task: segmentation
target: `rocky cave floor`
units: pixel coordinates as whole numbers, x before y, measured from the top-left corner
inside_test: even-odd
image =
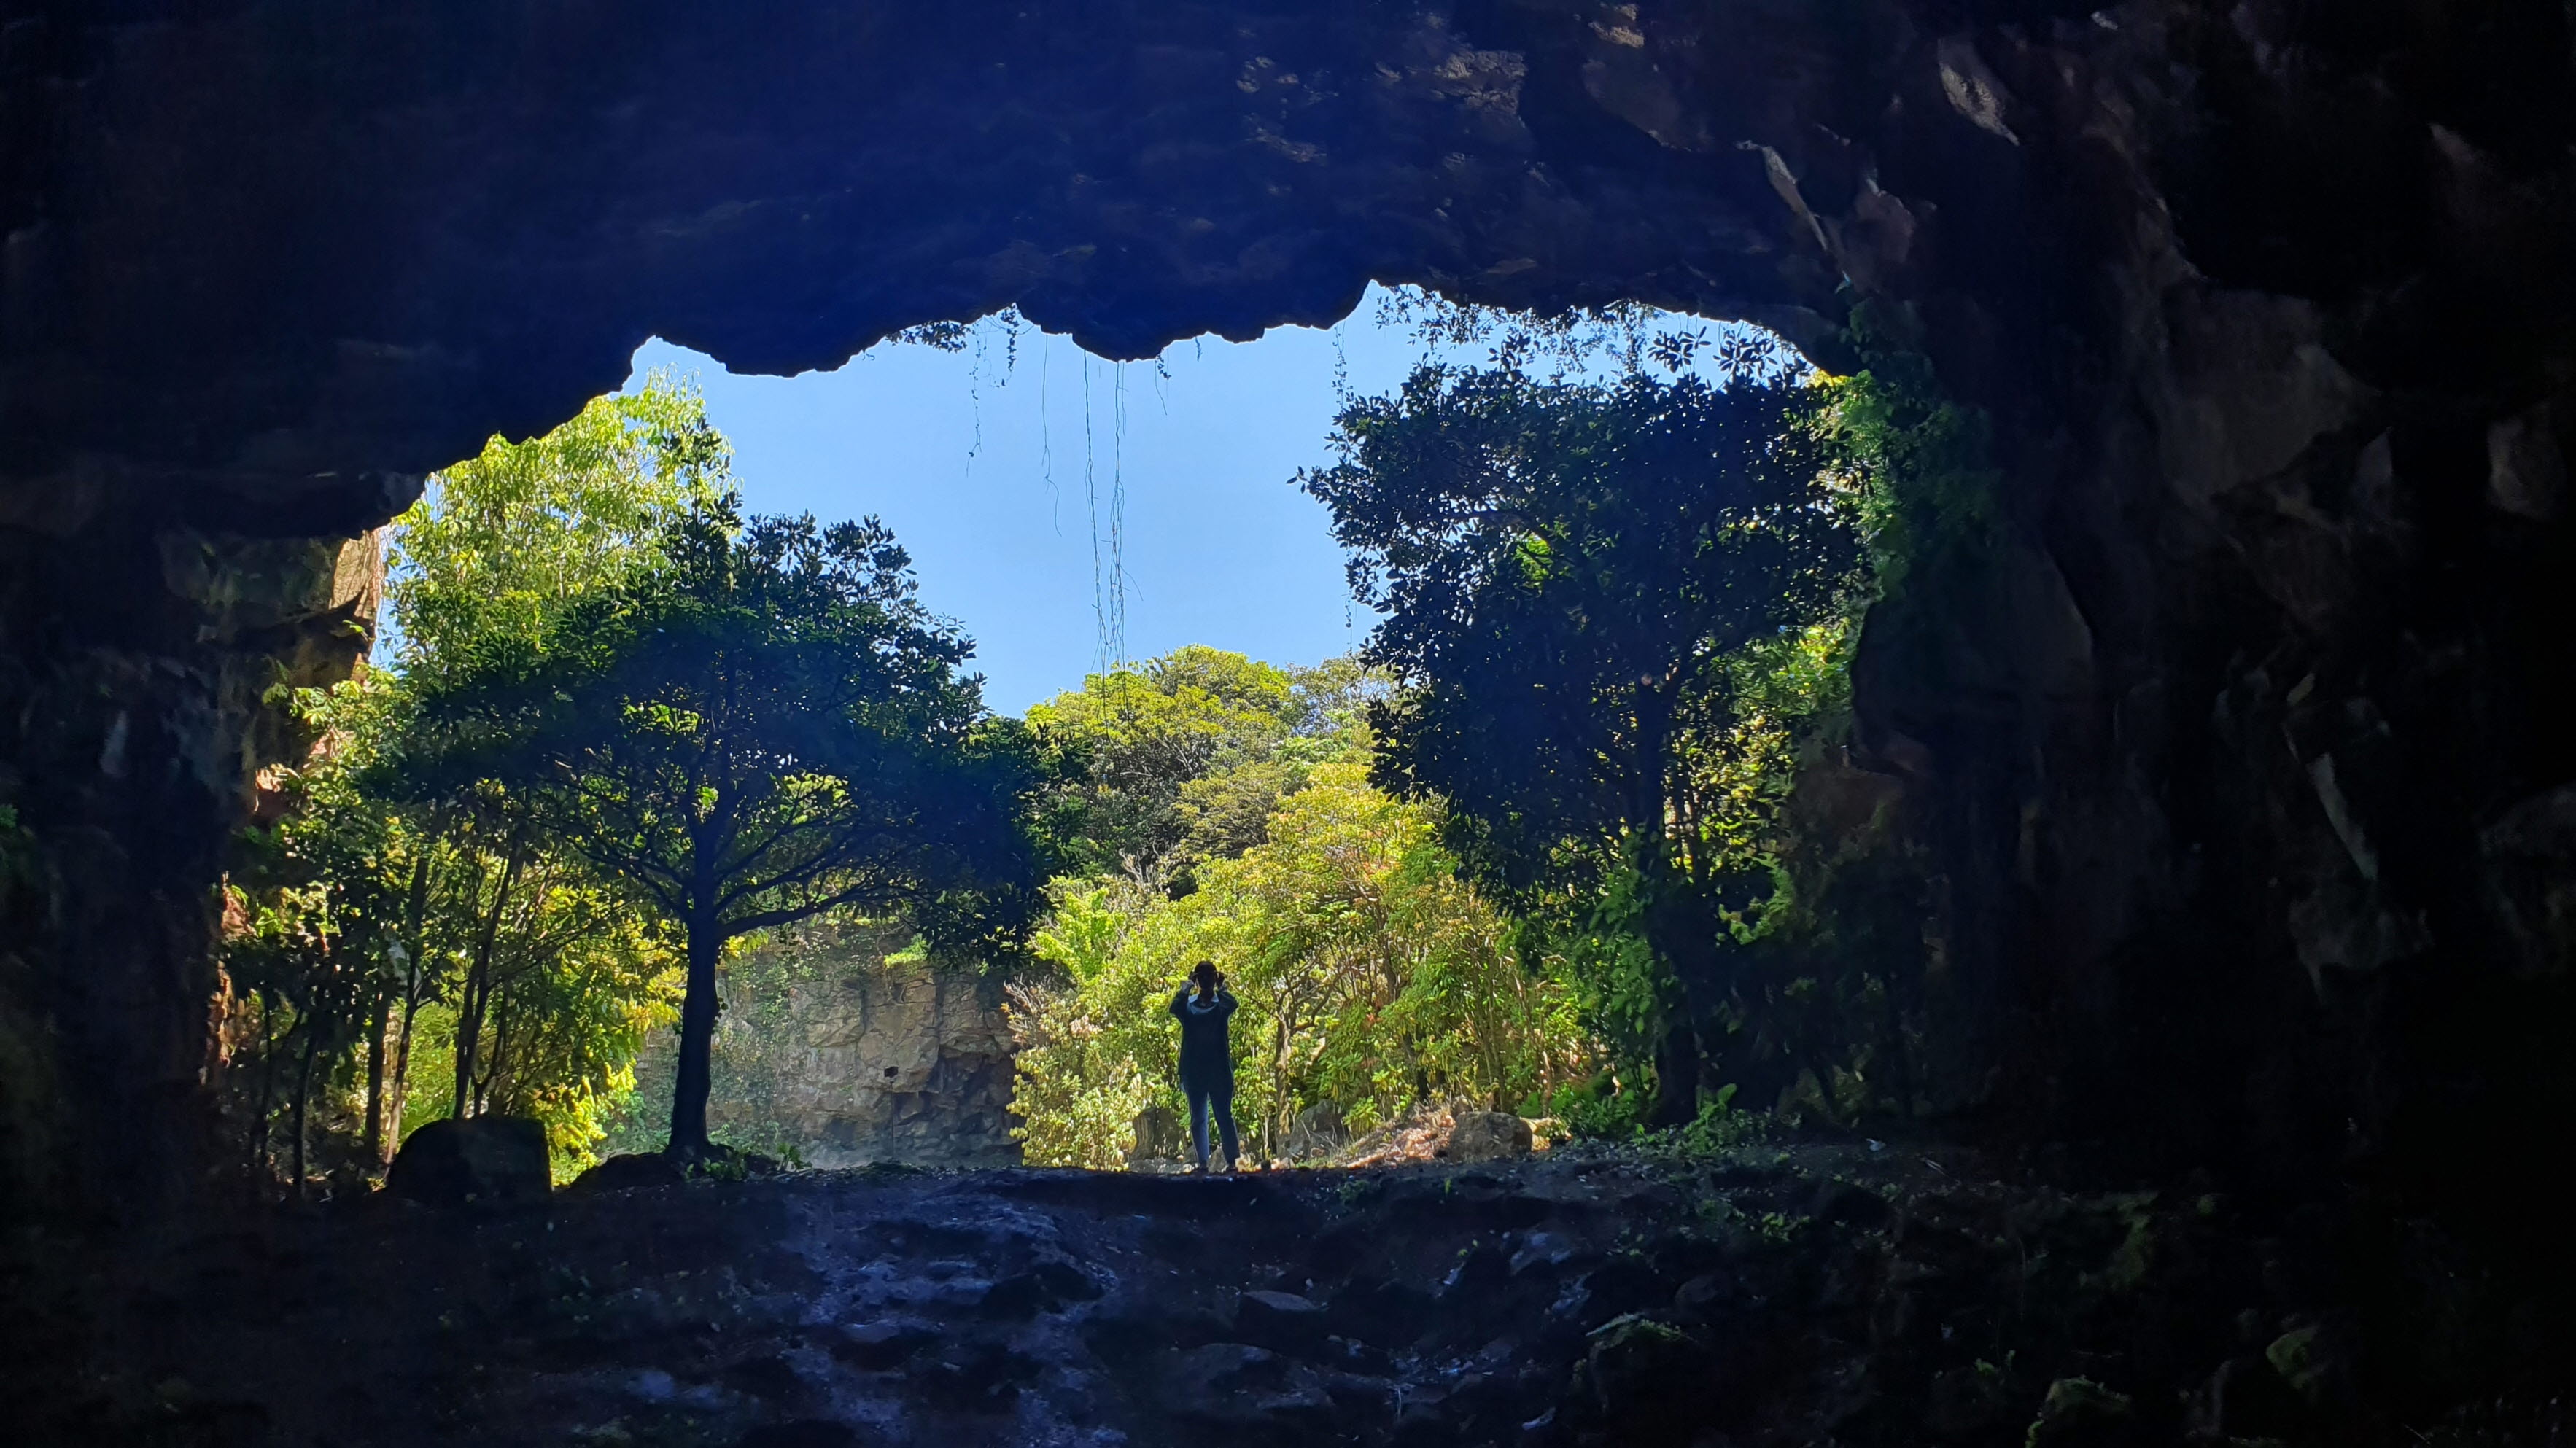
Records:
[[[2560,1443],[2565,1429],[2546,1393],[2466,1409],[2406,1399],[2420,1371],[2387,1372],[2355,1346],[2369,1336],[2329,1264],[2353,1250],[2187,1182],[2161,1191],[2067,1191],[1951,1146],[1788,1140],[1697,1158],[1585,1147],[1504,1163],[1181,1178],[1022,1170],[932,1175],[889,1168],[557,1195],[512,1211],[436,1210],[378,1195],[342,1206],[244,1215],[125,1250],[12,1252],[0,1349],[24,1378],[7,1389],[12,1444],[327,1445],[440,1443],[824,1448],[908,1444],[1681,1444]],[[2450,1284],[2387,1310],[2476,1312],[2478,1285],[2432,1259],[2396,1276]]]

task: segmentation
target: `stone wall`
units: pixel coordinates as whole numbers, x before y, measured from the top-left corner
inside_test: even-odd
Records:
[[[1008,1111],[1014,1082],[1010,1036],[996,992],[973,966],[939,964],[907,952],[909,931],[821,926],[784,933],[726,971],[726,1008],[716,1035],[710,1125],[721,1136],[762,1146],[792,1145],[811,1166],[837,1168],[881,1162],[954,1167],[1014,1165],[1020,1159]]]
[[[380,538],[263,537],[199,528],[109,491],[34,520],[0,518],[0,801],[19,823],[0,832],[0,1218],[73,1202],[109,1221],[149,1215],[185,1197],[199,1170],[211,1081],[224,1066],[215,951],[220,879],[233,833],[257,816],[269,767],[301,758],[311,741],[285,708],[285,691],[346,679],[371,647],[383,557]]]

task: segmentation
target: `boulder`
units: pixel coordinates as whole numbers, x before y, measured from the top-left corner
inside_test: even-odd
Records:
[[[1325,1157],[1347,1144],[1349,1137],[1341,1107],[1333,1102],[1320,1102],[1306,1108],[1295,1116],[1283,1146],[1287,1158],[1297,1160]]]
[[[1533,1151],[1533,1133],[1528,1121],[1514,1114],[1501,1112],[1461,1111],[1455,1113],[1447,1141],[1436,1153],[1443,1160],[1458,1163],[1474,1163],[1528,1156]]]
[[[1510,1113],[1484,1111],[1462,1106],[1443,1106],[1409,1113],[1405,1118],[1367,1133],[1333,1158],[1338,1164],[1350,1167],[1379,1166],[1410,1162],[1440,1161],[1467,1164],[1527,1156],[1535,1148],[1531,1122]]]
[[[1278,1291],[1255,1290],[1242,1292],[1238,1302],[1234,1333],[1243,1342],[1290,1356],[1308,1356],[1322,1347],[1326,1333],[1326,1318],[1322,1308],[1306,1296]]]
[[[410,1134],[387,1174],[387,1189],[399,1196],[435,1205],[500,1205],[544,1200],[551,1191],[551,1165],[543,1124],[530,1118],[487,1116],[431,1122]]]
[[[862,1371],[890,1371],[898,1369],[920,1351],[941,1340],[940,1330],[929,1323],[907,1319],[890,1318],[844,1325],[828,1349],[839,1360]]]
[[[2085,1377],[2068,1377],[2052,1381],[2037,1417],[2024,1436],[2028,1448],[2056,1445],[2060,1448],[2090,1448],[2137,1441],[2132,1421],[2132,1399]]]
[[[677,1160],[663,1153],[636,1153],[611,1156],[582,1173],[566,1190],[584,1193],[679,1185],[687,1179],[685,1169]]]
[[[1417,1340],[1432,1324],[1437,1306],[1426,1292],[1399,1282],[1381,1279],[1356,1283],[1335,1294],[1326,1310],[1328,1331],[1356,1341],[1364,1341],[1386,1347],[1399,1347]]]
[[[1304,1442],[1324,1439],[1335,1410],[1323,1378],[1313,1369],[1252,1344],[1218,1342],[1173,1355],[1162,1378],[1171,1415],[1206,1440],[1220,1435],[1262,1442]]]
[[[2269,1361],[2249,1354],[2234,1357],[2223,1363],[2189,1403],[2187,1416],[2192,1437],[2208,1441],[2271,1439],[2282,1442],[2309,1435],[2312,1416],[2308,1405]]]
[[[1133,1139],[1128,1159],[1131,1166],[1180,1157],[1186,1137],[1179,1114],[1166,1104],[1154,1104],[1144,1108],[1132,1120]]]
[[[1001,1342],[954,1343],[952,1351],[924,1354],[909,1365],[906,1376],[918,1397],[934,1408],[946,1411],[985,1414],[1007,1413],[1025,1384],[1041,1375],[1040,1361]]]
[[[2288,1329],[2264,1349],[2264,1357],[2283,1382],[2308,1404],[2320,1407],[2349,1396],[2353,1376],[2347,1345],[2339,1334],[2312,1320],[2300,1319],[2287,1324]]]

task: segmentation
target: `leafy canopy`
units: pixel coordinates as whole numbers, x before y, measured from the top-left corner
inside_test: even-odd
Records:
[[[1023,1040],[1014,1105],[1024,1150],[1032,1163],[1119,1168],[1141,1112],[1175,1101],[1176,1044],[1165,1004],[1195,960],[1215,959],[1241,1004],[1230,1033],[1237,1069],[1236,1111],[1259,1154],[1276,1160],[1303,1146],[1298,1129],[1313,1111],[1360,1131],[1398,1118],[1416,1105],[1460,1098],[1515,1108],[1538,1100],[1587,1068],[1586,1051],[1561,984],[1525,976],[1506,944],[1506,920],[1457,876],[1456,861],[1440,844],[1437,808],[1398,800],[1369,785],[1364,752],[1314,769],[1308,783],[1279,801],[1260,844],[1201,866],[1197,891],[1175,900],[1121,881],[1058,881],[1056,910],[1038,945],[1071,979],[1014,986],[1013,1021]]]
[[[1049,810],[1064,863],[1078,874],[1126,874],[1155,886],[1187,891],[1198,862],[1237,854],[1259,841],[1272,805],[1303,784],[1306,769],[1343,751],[1343,731],[1375,684],[1345,660],[1308,669],[1283,669],[1234,653],[1193,645],[1136,665],[1086,677],[1084,686],[1029,709],[1027,723],[1070,766]]]
[[[658,566],[665,525],[722,492],[728,459],[694,389],[657,375],[635,394],[599,399],[554,432],[518,443],[495,436],[478,456],[441,471],[391,530],[385,665],[327,691],[301,691],[295,709],[321,743],[308,761],[275,777],[281,816],[238,842],[225,954],[247,1047],[231,1077],[245,1099],[251,1167],[264,1166],[279,1094],[291,1113],[291,1178],[303,1181],[308,1109],[325,1126],[324,1156],[356,1147],[354,1166],[375,1170],[408,1124],[493,1110],[543,1119],[562,1171],[578,1170],[598,1140],[604,1105],[626,1089],[641,1034],[670,1018],[680,982],[669,932],[613,881],[537,830],[524,795],[487,778],[418,779],[418,694],[500,638],[535,639],[572,604]]]
[[[406,673],[434,673],[448,662],[456,643],[493,632],[533,640],[577,598],[605,592],[659,564],[661,542],[673,520],[720,501],[730,486],[730,448],[706,419],[697,389],[656,373],[638,391],[593,399],[576,417],[547,434],[517,443],[495,436],[480,455],[435,474],[422,499],[396,521],[389,552],[386,596],[396,663]]]
[[[1301,484],[1331,509],[1357,594],[1385,614],[1367,653],[1405,686],[1370,715],[1381,736],[1377,780],[1411,798],[1441,798],[1454,811],[1451,837],[1481,877],[1551,922],[1593,1000],[1595,1025],[1652,1058],[1659,1117],[1685,1119],[1705,1052],[1694,1038],[1688,993],[1709,983],[1738,893],[1768,890],[1771,875],[1752,838],[1786,781],[1777,728],[1747,727],[1807,691],[1774,677],[1812,662],[1839,678],[1839,624],[1863,583],[1858,491],[1838,468],[1821,393],[1802,384],[1802,363],[1778,344],[1737,333],[1715,351],[1720,386],[1687,373],[1664,379],[1637,368],[1612,385],[1535,381],[1513,365],[1478,371],[1423,365],[1394,396],[1356,400],[1337,418],[1337,463],[1301,474]]]
[[[1535,383],[1513,371],[1418,368],[1397,396],[1356,401],[1338,419],[1338,463],[1300,476],[1304,487],[1332,510],[1357,594],[1385,614],[1368,652],[1408,687],[1374,716],[1383,736],[1380,778],[1409,791],[1436,793],[1482,826],[1483,863],[1518,887],[1543,876],[1567,839],[1626,845],[1643,858],[1703,864],[1699,843],[1719,815],[1690,767],[1693,753],[1731,728],[1739,651],[1835,615],[1855,585],[1860,556],[1852,496],[1835,481],[1829,448],[1782,359],[1758,353],[1741,361],[1730,386],[1636,374],[1611,387]]]
[[[575,602],[538,638],[486,635],[469,664],[429,699],[437,769],[526,789],[549,835],[639,891],[686,933],[689,963],[672,1142],[679,1153],[703,1152],[715,962],[729,939],[836,909],[909,912],[936,938],[960,945],[1009,933],[1032,882],[1018,814],[1029,776],[1019,736],[984,715],[978,678],[958,673],[972,645],[920,605],[906,554],[877,520],[819,528],[811,518],[738,520],[727,502],[689,515],[661,538],[662,566]]]

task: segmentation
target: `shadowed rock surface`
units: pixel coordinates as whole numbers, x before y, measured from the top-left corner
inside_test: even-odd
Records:
[[[23,1292],[0,1347],[35,1372],[10,1388],[13,1421],[31,1443],[936,1445],[1277,1443],[1594,1445],[2022,1443],[2149,1443],[2263,1437],[2296,1444],[2414,1443],[2409,1424],[2461,1443],[2547,1443],[2542,1420],[2444,1411],[2464,1362],[2546,1371],[2501,1325],[2471,1328],[2493,1287],[2449,1274],[2437,1238],[2387,1244],[2411,1297],[2372,1305],[2382,1322],[2334,1306],[2333,1248],[2287,1220],[2208,1192],[2069,1191],[1948,1146],[1796,1143],[1697,1160],[1573,1152],[1489,1167],[1275,1173],[1228,1180],[1024,1171],[959,1175],[858,1172],[562,1195],[541,1209],[437,1211],[379,1196],[348,1210],[196,1226],[143,1253],[93,1263],[105,1275],[69,1298]],[[2404,1354],[2363,1358],[2365,1331]]]
[[[2576,505],[2576,38],[2559,0],[1704,0],[1118,5],[573,3],[0,3],[0,807],[0,1219],[155,1225],[120,1255],[31,1235],[1,1320],[11,1419],[48,1442],[926,1442],[1291,1440],[1653,1442],[1689,1430],[1737,1443],[2552,1442],[2567,1350],[2561,1148],[2576,1112],[2576,757]],[[1023,1174],[673,1185],[489,1216],[371,1203],[347,1216],[232,1218],[199,1206],[209,1088],[225,1071],[212,887],[269,766],[306,748],[272,691],[344,676],[365,652],[380,525],[436,466],[565,419],[656,332],[750,371],[830,365],[897,327],[1015,306],[1107,355],[1343,314],[1370,278],[1511,306],[1631,299],[1772,324],[1833,368],[1921,353],[1974,445],[1956,462],[1976,547],[1918,568],[1869,614],[1854,671],[1856,743],[1799,782],[1798,833],[1862,902],[1835,948],[1877,952],[1887,1018],[1728,1061],[1748,1093],[1887,1134],[1945,1117],[1998,1142],[2071,1142],[2099,1176],[1817,1162],[1804,1175],[1743,1163],[1690,1183],[1570,1162],[1217,1183]],[[1714,1022],[1728,982],[1683,981]]]
[[[386,1173],[385,1190],[399,1197],[431,1205],[508,1204],[542,1201],[551,1189],[551,1166],[543,1122],[524,1118],[490,1116],[434,1121],[410,1133]]]

